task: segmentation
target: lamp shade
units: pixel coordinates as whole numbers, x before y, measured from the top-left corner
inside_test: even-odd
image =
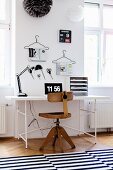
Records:
[[[73,8],[68,10],[67,12],[67,16],[70,21],[74,22],[78,22],[82,20],[84,16],[84,8],[83,7],[79,5],[80,6],[77,6]]]

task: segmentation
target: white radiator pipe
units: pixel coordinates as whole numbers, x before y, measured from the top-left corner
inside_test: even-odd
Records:
[[[6,118],[5,105],[0,105],[0,134],[5,134],[6,132]]]

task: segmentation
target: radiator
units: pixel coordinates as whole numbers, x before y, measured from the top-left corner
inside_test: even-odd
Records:
[[[6,131],[6,118],[5,105],[0,105],[0,134],[4,134]]]
[[[103,102],[97,102],[96,106],[97,118],[97,123],[96,121],[97,128],[112,128],[113,126],[113,101],[107,101]],[[89,126],[90,128],[94,128],[94,114],[90,113],[92,114],[89,114]],[[94,104],[92,103],[88,104],[90,105],[89,107],[90,109],[94,109]]]

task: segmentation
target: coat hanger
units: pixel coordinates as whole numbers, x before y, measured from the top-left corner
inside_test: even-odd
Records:
[[[65,54],[66,50],[61,51],[63,52],[63,56],[57,59],[52,61],[52,63],[59,63],[57,62],[63,58],[70,61],[72,63],[70,64],[75,64],[76,62],[65,56]]]
[[[42,47],[46,49],[44,50],[49,50],[49,47],[47,47],[39,42],[37,41],[37,37],[38,37],[40,36],[36,35],[35,36],[36,41],[35,42],[30,44],[30,45],[24,47],[24,49],[33,48],[32,46],[35,44],[39,44],[41,48]],[[40,48],[39,47],[39,49],[40,49]]]

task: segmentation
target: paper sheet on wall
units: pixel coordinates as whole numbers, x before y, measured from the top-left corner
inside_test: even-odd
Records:
[[[36,49],[30,48],[29,49],[29,61],[40,61],[38,62],[43,61],[41,62],[47,61],[47,50],[43,49],[38,49],[34,48]]]
[[[67,62],[59,62],[61,63],[56,63],[56,75],[72,75],[73,65],[71,63]]]

